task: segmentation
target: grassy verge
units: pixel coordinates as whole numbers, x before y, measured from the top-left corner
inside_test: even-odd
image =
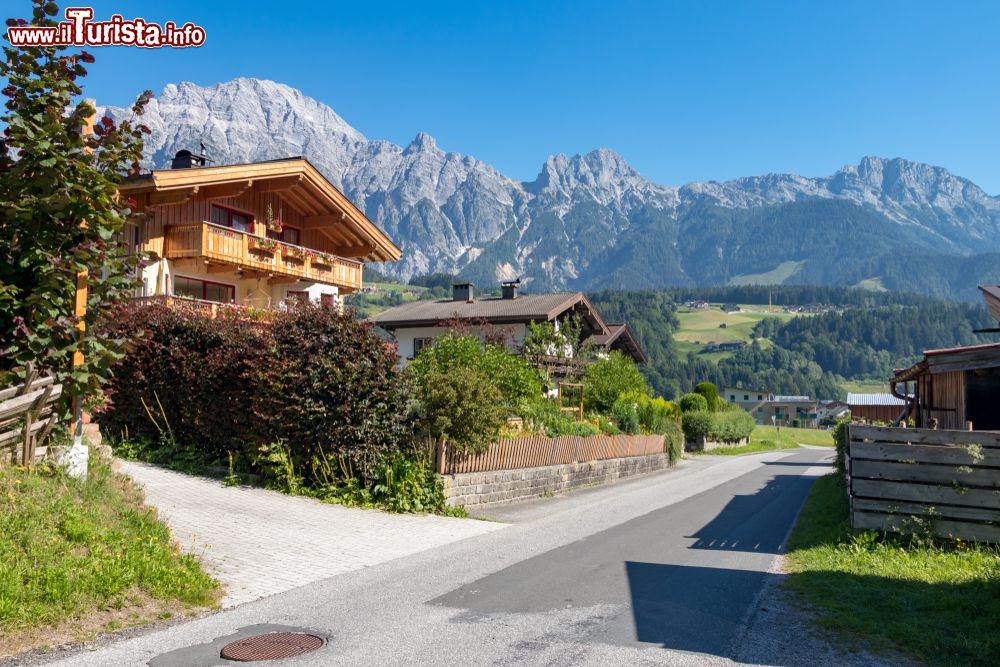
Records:
[[[872,648],[901,653],[931,665],[994,665],[1000,657],[1000,586],[1000,549],[959,544],[952,549],[879,540],[871,533],[856,537],[850,534],[846,496],[835,474],[816,481],[788,544],[788,556],[791,572],[786,584],[818,610],[821,627],[844,640],[862,639]]]
[[[142,496],[127,479],[112,472],[107,465],[94,461],[87,481],[73,480],[57,470],[39,467],[29,471],[20,466],[0,469],[0,656],[92,638],[95,634],[187,614],[215,606],[219,593],[219,585],[202,570],[194,556],[180,554],[165,524],[150,509],[142,506]]]
[[[741,447],[721,448],[707,451],[706,454],[721,455],[736,455],[796,448],[801,444],[833,446],[832,434],[828,431],[813,429],[783,427],[779,430],[772,426],[765,426],[757,425],[751,435],[749,444]]]

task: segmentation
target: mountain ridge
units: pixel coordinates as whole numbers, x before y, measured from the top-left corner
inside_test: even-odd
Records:
[[[145,120],[152,130],[147,142],[148,166],[166,167],[175,152],[205,142],[216,164],[225,164],[304,155],[404,249],[402,261],[377,268],[400,278],[436,271],[460,274],[484,283],[518,275],[542,289],[604,286],[617,275],[632,288],[659,286],[665,277],[685,285],[704,279],[691,266],[722,260],[733,269],[716,274],[716,281],[760,272],[757,244],[774,248],[773,267],[788,261],[803,262],[804,275],[826,275],[833,285],[841,277],[818,270],[823,258],[777,234],[813,234],[819,241],[838,232],[843,220],[818,215],[854,216],[845,208],[803,207],[803,202],[840,201],[868,213],[867,223],[884,232],[902,253],[934,250],[944,258],[1000,251],[1000,199],[946,169],[903,159],[867,156],[822,178],[778,173],[672,186],[650,182],[615,151],[601,147],[584,154],[547,156],[533,181],[517,181],[473,156],[442,150],[432,136],[420,131],[407,146],[366,138],[330,107],[284,84],[260,79],[242,78],[205,87],[186,82],[170,84],[150,103]],[[856,263],[878,267],[878,254],[857,244],[838,245],[848,256],[842,279],[854,279]],[[753,224],[754,233],[737,248],[724,237],[738,224]],[[967,291],[968,277],[951,278],[948,289]],[[121,118],[127,111],[110,106],[106,112]],[[688,248],[692,234],[700,239],[697,252]],[[782,220],[796,218],[800,227],[791,228]],[[715,236],[703,234],[705,226],[718,230]],[[899,288],[890,275],[888,287]],[[922,291],[942,291],[940,285]]]

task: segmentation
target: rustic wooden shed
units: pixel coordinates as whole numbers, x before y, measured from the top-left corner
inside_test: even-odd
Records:
[[[846,401],[852,418],[856,420],[863,420],[869,422],[894,422],[900,415],[907,404],[906,399],[884,392],[882,393],[848,393]]]
[[[908,368],[897,371],[889,384],[894,395],[911,403],[909,415],[914,418],[917,427],[929,427],[933,420],[937,420],[937,427],[943,429],[964,429],[970,421],[974,430],[1000,430],[1000,342],[981,345],[931,350],[924,352],[924,359]],[[913,394],[912,398],[906,399],[907,394]]]

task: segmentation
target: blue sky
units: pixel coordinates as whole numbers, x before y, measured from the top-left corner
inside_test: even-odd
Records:
[[[205,85],[245,75],[286,83],[327,104],[365,135],[406,145],[419,130],[432,134],[443,149],[472,154],[517,179],[534,179],[546,155],[612,147],[651,180],[669,184],[778,172],[825,175],[867,154],[907,158],[944,166],[999,195],[1000,187],[1000,2],[710,2],[416,2],[242,2],[98,0],[92,3],[99,20],[116,12],[157,22],[190,20],[207,28],[206,46],[180,51],[109,47],[98,49],[86,93],[104,103],[122,104],[144,87],[159,92],[165,83],[186,80]]]

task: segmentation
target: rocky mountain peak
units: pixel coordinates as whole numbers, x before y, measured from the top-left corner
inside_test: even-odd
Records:
[[[618,152],[604,148],[569,157],[563,154],[549,155],[533,182],[515,182],[489,164],[459,153],[442,151],[430,135],[421,131],[405,148],[383,140],[369,140],[327,106],[286,85],[272,81],[242,78],[205,87],[188,82],[169,84],[149,106],[145,121],[153,131],[147,142],[148,164],[163,168],[180,148],[196,148],[203,140],[216,165],[304,155],[404,249],[404,260],[383,270],[400,277],[433,271],[459,272],[490,284],[499,274],[533,277],[535,289],[602,284],[601,272],[612,272],[619,286],[634,286],[633,281],[670,280],[682,285],[691,276],[675,256],[685,235],[664,233],[673,225],[683,224],[706,203],[711,210],[751,211],[760,207],[836,199],[855,204],[925,239],[927,246],[958,253],[1000,250],[1000,200],[944,169],[910,161],[869,156],[825,178],[776,173],[719,182],[690,183],[680,188],[652,183],[630,166]],[[620,266],[651,255],[657,265],[674,256],[674,272],[624,271]],[[809,219],[801,234],[822,239],[828,220]],[[717,259],[736,262],[721,245],[710,247]],[[128,110],[108,108],[112,116],[126,117]],[[768,272],[774,266],[754,266],[749,273]],[[655,232],[643,232],[647,224],[656,224]]]

